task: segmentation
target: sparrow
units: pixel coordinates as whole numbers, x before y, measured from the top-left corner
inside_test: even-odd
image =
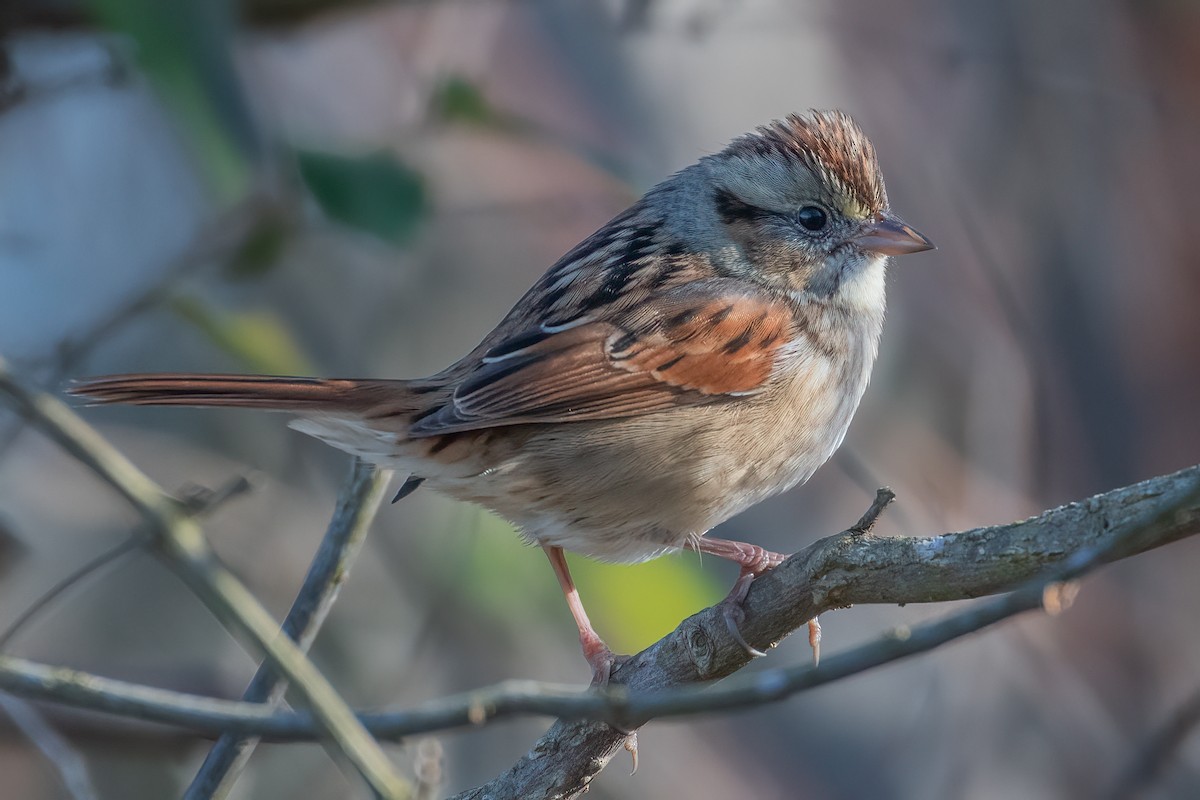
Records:
[[[735,637],[738,610],[752,580],[785,559],[756,545],[706,536],[710,529],[747,508],[807,480],[839,448],[870,378],[885,315],[885,274],[888,257],[929,250],[932,242],[892,214],[873,145],[854,121],[841,111],[810,111],[759,127],[663,181],[556,262],[471,353],[430,377],[406,380],[298,378],[256,375],[136,374],[83,379],[68,390],[96,403],[244,407],[290,412],[292,427],[375,464],[409,475],[396,499],[422,486],[483,506],[512,522],[526,541],[544,549],[555,571],[596,683],[606,682],[616,658],[590,623],[569,572],[564,550],[611,562],[638,562],[686,549],[734,561],[741,573],[725,604]]]

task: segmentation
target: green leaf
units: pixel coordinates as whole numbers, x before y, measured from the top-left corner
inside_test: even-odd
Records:
[[[410,237],[425,214],[427,201],[424,183],[421,176],[389,155],[381,153],[360,157],[352,157],[309,151],[297,151],[296,156],[301,176],[326,214],[334,220],[394,242],[402,242]]]
[[[445,122],[450,122],[486,125],[506,124],[504,117],[493,108],[477,86],[461,76],[451,76],[440,83],[435,89],[430,99],[431,110],[435,118]]]
[[[314,370],[285,324],[275,314],[265,311],[241,312],[228,312],[217,309],[194,297],[175,297],[170,306],[179,316],[199,329],[220,349],[236,358],[252,371],[266,374],[295,375],[313,374]]]

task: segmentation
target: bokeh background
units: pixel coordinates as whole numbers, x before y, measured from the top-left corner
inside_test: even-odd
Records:
[[[845,107],[876,141],[895,209],[939,244],[939,251],[901,260],[889,274],[890,312],[874,380],[841,453],[806,486],[740,515],[720,533],[790,552],[853,522],[883,483],[901,498],[879,527],[886,534],[928,534],[999,522],[1200,461],[1200,147],[1200,5],[1182,0],[1022,2],[747,0],[423,0],[324,2],[320,0],[4,0],[0,15],[0,353],[50,391],[83,374],[180,369],[394,377],[427,375],[470,349],[549,263],[660,179],[753,126],[807,107]],[[1156,729],[1200,686],[1200,544],[1193,540],[1122,563],[1087,579],[1077,605],[1059,618],[1030,615],[942,650],[756,711],[651,724],[642,734],[639,773],[615,764],[592,785],[592,798],[728,797],[895,798],[1103,797]],[[551,570],[499,520],[423,491],[383,511],[313,653],[353,704],[403,706],[512,677],[584,684],[587,673]],[[208,410],[93,408],[80,412],[165,487],[215,486],[248,474],[255,491],[224,506],[205,525],[218,551],[276,614],[285,611],[329,516],[348,459],[262,413]],[[135,552],[80,582],[8,638],[4,652],[171,688],[238,697],[256,665],[160,562]],[[137,520],[121,501],[63,453],[6,413],[0,417],[0,631],[64,576],[125,539]],[[734,575],[725,565],[684,554],[633,568],[571,562],[597,627],[618,650],[637,651],[725,592]],[[177,797],[208,748],[192,736],[47,708],[46,716],[80,751],[99,797]],[[545,720],[525,719],[436,736],[444,794],[473,786],[504,770],[545,730]],[[342,797],[357,791],[315,745],[265,745],[238,786],[239,798]],[[53,768],[0,713],[0,797],[67,797]],[[949,607],[861,607],[824,616],[826,651],[833,653]],[[1200,793],[1200,736],[1191,736],[1143,796],[1193,797]],[[797,636],[761,663],[800,663],[810,656]],[[389,748],[407,772],[418,759],[418,741]]]

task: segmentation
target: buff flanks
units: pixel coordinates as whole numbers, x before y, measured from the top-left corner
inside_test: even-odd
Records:
[[[751,153],[761,155],[779,155],[801,159],[806,165],[820,169],[826,178],[844,186],[854,198],[873,214],[888,210],[886,191],[874,148],[867,136],[849,115],[841,111],[825,111],[811,110],[803,115],[793,114],[764,126],[733,141],[725,151],[732,155]]]

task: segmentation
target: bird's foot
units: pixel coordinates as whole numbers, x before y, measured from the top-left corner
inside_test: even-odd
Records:
[[[732,636],[751,657],[762,657],[765,653],[750,645],[741,633],[740,628],[745,618],[743,603],[755,578],[781,564],[788,556],[747,543],[717,539],[701,539],[697,549],[736,562],[741,569],[738,579],[727,596],[720,604],[723,617]]]
[[[615,654],[599,636],[585,638],[581,634],[581,643],[584,655],[592,671],[591,687],[605,687],[609,682],[613,668],[629,660],[630,656]]]

